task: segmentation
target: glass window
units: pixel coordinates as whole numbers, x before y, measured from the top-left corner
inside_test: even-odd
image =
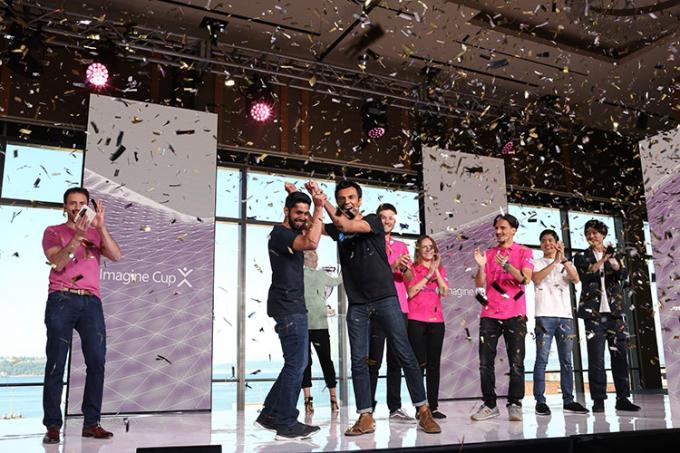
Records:
[[[421,230],[420,225],[420,217],[418,193],[363,185],[362,188],[362,207],[364,211],[364,215],[371,213],[375,213],[379,205],[383,203],[389,203],[395,206],[398,212],[397,217],[397,222],[393,231],[394,233],[407,234],[420,234]]]
[[[233,169],[222,167],[218,167],[217,174],[217,180],[216,213],[217,217],[223,217],[236,218],[240,217],[241,197],[241,172],[237,169]]]
[[[649,222],[645,221],[643,223],[644,240],[645,250],[645,254],[649,256],[653,255],[651,232]]]
[[[608,228],[608,233],[605,239],[605,245],[609,242],[616,244],[617,242],[615,230],[614,218],[610,216],[585,212],[569,211],[568,218],[570,231],[571,247],[573,249],[587,249],[589,246],[585,237],[584,227],[588,220],[594,219],[602,221]]]
[[[287,194],[284,188],[284,183],[289,182],[295,184],[299,190],[305,191],[303,186],[310,178],[305,178],[281,175],[253,172],[248,172],[248,179],[247,215],[249,219],[254,219],[264,221],[280,222],[283,218],[283,212],[285,200]],[[330,181],[314,180],[319,183],[323,191],[332,199],[335,184]]]
[[[265,378],[276,379],[283,365],[283,359],[278,337],[274,330],[275,322],[267,314],[267,299],[271,278],[271,271],[268,254],[268,239],[272,226],[247,226],[245,274],[246,272],[246,298],[245,305],[246,309],[245,332],[246,379],[251,378]]]
[[[562,239],[561,217],[559,209],[547,208],[515,204],[508,204],[508,212],[517,218],[520,225],[515,236],[514,240],[520,244],[537,246],[541,244],[539,236],[542,231],[546,229],[551,229],[557,232],[558,236]]]
[[[80,185],[82,180],[82,171],[83,153],[79,150],[18,145],[7,143],[2,186],[2,197],[6,198],[36,201],[63,203],[63,193],[67,188]]]
[[[214,305],[213,346],[213,379],[224,379],[237,378],[237,325],[238,291],[239,225],[219,222],[216,224],[215,243]]]
[[[254,172],[248,172],[248,181],[247,214],[248,218],[264,221],[281,221],[285,199],[287,195],[284,186],[285,182],[294,183],[300,190],[309,178]],[[420,220],[419,201],[417,192],[395,190],[366,185],[362,185],[362,207],[364,214],[374,213],[379,205],[386,202],[394,205],[398,211],[398,221],[394,233],[411,234],[420,234]],[[316,180],[332,202],[334,201],[335,181],[314,179]],[[325,221],[329,221],[327,217]]]
[[[47,298],[49,267],[41,245],[44,230],[47,226],[63,223],[65,219],[60,209],[27,208],[0,206],[0,223],[3,233],[0,237],[0,286],[2,293],[0,300],[0,330],[4,339],[0,343],[0,382],[41,382],[44,370],[44,349],[46,340],[44,322],[45,303]]]

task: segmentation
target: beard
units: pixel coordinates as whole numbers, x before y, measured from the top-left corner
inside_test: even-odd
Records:
[[[288,223],[293,231],[297,232],[301,232],[304,230],[306,223],[303,223],[301,227],[298,227],[295,220],[294,220],[292,216],[288,215]]]

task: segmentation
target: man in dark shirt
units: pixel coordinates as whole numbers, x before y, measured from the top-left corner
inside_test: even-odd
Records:
[[[607,376],[605,368],[605,349],[609,350],[611,362],[611,369],[617,397],[615,407],[616,411],[638,411],[642,408],[630,401],[630,389],[628,355],[629,335],[626,330],[623,283],[629,278],[621,255],[617,256],[611,243],[605,246],[604,241],[608,231],[607,225],[596,219],[591,219],[584,225],[584,232],[590,247],[581,254],[575,256],[574,263],[582,284],[578,312],[578,316],[584,319],[587,336],[589,386],[593,403],[592,412],[605,412],[604,401],[607,397]]]
[[[349,304],[346,317],[351,353],[352,378],[359,420],[344,433],[350,437],[375,432],[375,425],[372,415],[373,406],[368,365],[371,319],[379,323],[404,370],[406,383],[413,402],[418,409],[419,426],[427,433],[438,433],[442,430],[433,419],[427,401],[420,369],[409,342],[385,247],[385,232],[381,221],[375,213],[363,217],[360,212],[362,192],[360,186],[354,182],[342,181],[336,185],[335,196],[339,208],[326,201],[325,208],[333,223],[325,225],[325,232],[337,243],[342,269],[343,281]]]
[[[305,307],[303,269],[304,258],[303,251],[316,249],[323,227],[323,208],[326,197],[316,184],[310,182],[305,185],[314,199],[314,214],[309,225],[310,197],[301,192],[294,191],[286,197],[283,223],[274,227],[270,235],[268,246],[272,275],[272,281],[269,291],[267,303],[267,312],[276,322],[275,328],[280,340],[284,358],[284,367],[265,399],[264,406],[256,421],[262,427],[276,432],[276,440],[304,439],[319,431],[319,427],[307,425],[297,421],[298,413],[296,407],[305,368],[308,361],[308,336],[307,311]]]

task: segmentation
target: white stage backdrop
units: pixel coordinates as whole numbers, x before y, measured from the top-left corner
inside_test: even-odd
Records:
[[[461,398],[481,396],[478,351],[480,305],[474,297],[474,277],[477,267],[473,257],[473,249],[479,246],[482,250],[495,245],[493,219],[502,209],[507,213],[507,206],[504,161],[499,159],[425,147],[423,151],[424,167],[425,210],[426,231],[437,241],[449,281],[450,294],[443,302],[443,310],[446,328],[442,357],[440,398]],[[498,395],[507,394],[508,368],[504,344],[500,340],[496,364],[496,381]]]
[[[657,135],[641,142],[640,146],[648,219],[650,227],[662,332],[661,336],[663,345],[658,345],[664,352],[669,395],[680,398],[680,283],[678,267],[680,260],[680,131],[674,130]]]
[[[107,357],[103,413],[207,410],[211,408],[213,272],[217,115],[97,95],[90,98],[84,181],[93,198],[104,202],[108,229],[121,246],[123,259],[116,263],[102,260],[101,291],[107,327]],[[74,337],[68,393],[68,414],[79,414],[85,377],[85,368],[78,339]]]

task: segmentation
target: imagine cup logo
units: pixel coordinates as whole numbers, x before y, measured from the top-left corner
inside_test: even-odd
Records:
[[[179,287],[186,286],[193,289],[193,286],[188,278],[195,270],[184,267],[177,269],[179,276],[175,273],[165,273],[160,271],[156,271],[151,273],[146,272],[124,271],[111,271],[100,268],[100,279],[103,281],[115,281],[120,282],[124,285],[143,283],[157,283],[164,284],[168,286],[175,286]]]
[[[188,282],[187,277],[195,270],[193,269],[188,269],[185,267],[181,269],[177,269],[180,274],[183,278],[178,284],[177,286],[180,287],[185,284],[189,287],[191,288],[193,287],[189,281]]]

